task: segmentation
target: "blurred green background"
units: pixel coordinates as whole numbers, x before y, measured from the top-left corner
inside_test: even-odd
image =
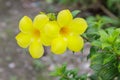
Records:
[[[81,52],[74,54],[70,51],[67,51],[65,54],[61,55],[55,55],[51,53],[50,54],[49,47],[47,48],[46,49],[45,53],[47,54],[40,59],[36,60],[32,59],[27,50],[28,49],[23,49],[19,47],[16,43],[15,38],[16,35],[19,31],[18,27],[19,21],[25,14],[33,19],[35,15],[42,11],[47,13],[50,12],[58,12],[61,10],[65,9],[76,10],[80,10],[80,14],[76,15],[79,17],[82,17],[86,19],[90,19],[90,17],[93,17],[97,15],[103,16],[107,16],[108,17],[106,21],[107,21],[120,18],[120,0],[0,0],[0,80],[58,80],[57,78],[53,77],[50,76],[49,73],[54,70],[55,66],[58,65],[58,66],[63,65],[61,64],[65,62],[69,65],[68,66],[69,69],[76,68],[80,69],[79,74],[88,73],[89,75],[92,74],[92,70],[89,67],[89,60],[87,60],[86,56],[88,55],[90,46],[89,43],[86,42],[84,47],[83,52]]]

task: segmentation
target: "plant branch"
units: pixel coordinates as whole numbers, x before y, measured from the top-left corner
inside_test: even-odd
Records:
[[[100,5],[100,9],[106,14],[112,18],[117,19],[119,19],[117,17],[106,8],[104,8],[106,7],[101,4]]]

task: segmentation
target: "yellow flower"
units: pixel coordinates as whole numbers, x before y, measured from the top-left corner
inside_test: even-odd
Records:
[[[47,23],[46,24],[43,29],[44,36],[43,37],[43,44],[46,46],[50,46],[51,45],[51,41],[58,36],[60,28],[59,27],[57,21],[50,21]]]
[[[25,16],[20,20],[19,24],[19,28],[21,32],[16,36],[16,38],[17,42],[20,47],[25,48],[29,47],[29,51],[31,56],[34,58],[40,58],[44,53],[44,49],[42,45],[43,43],[42,44],[43,39],[43,35],[44,35],[42,31],[42,29],[47,22],[49,21],[49,18],[44,14],[41,14],[37,15],[34,19],[32,23],[32,21],[29,17]]]
[[[73,17],[70,11],[68,10],[63,10],[59,12],[57,18],[57,22],[59,26],[57,27],[59,27],[59,31],[58,36],[54,39],[52,40],[51,45],[51,51],[56,54],[61,54],[65,52],[67,48],[68,48],[73,51],[76,52],[80,51],[82,49],[84,42],[82,38],[82,37],[79,36],[83,33],[84,33],[87,27],[87,25],[86,21],[82,18],[77,18],[73,19]],[[58,31],[57,29],[56,31]]]

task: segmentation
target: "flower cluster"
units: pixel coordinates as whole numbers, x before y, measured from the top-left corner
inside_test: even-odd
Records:
[[[63,10],[59,12],[57,16],[57,20],[52,20],[52,22],[46,14],[40,14],[35,17],[33,21],[29,18],[30,17],[25,16],[20,20],[19,24],[19,28],[21,32],[16,36],[16,38],[17,42],[20,47],[25,48],[29,47],[29,51],[31,56],[34,58],[38,58],[42,57],[44,53],[44,49],[43,46],[51,46],[51,51],[56,54],[63,54],[66,50],[67,48],[72,51],[77,52],[81,50],[83,46],[84,42],[81,36],[80,35],[84,33],[87,27],[87,25],[86,21],[82,18],[77,18],[73,19],[73,17],[70,11],[68,10]]]

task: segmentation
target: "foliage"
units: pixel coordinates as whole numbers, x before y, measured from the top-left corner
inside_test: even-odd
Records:
[[[94,74],[90,77],[94,80],[114,80],[116,78],[119,80],[120,78],[119,74],[120,74],[119,68],[120,62],[119,55],[120,57],[120,28],[116,28],[119,27],[119,22],[116,20],[114,20],[108,17],[104,16],[97,16],[96,18],[94,17],[88,17],[87,20],[88,20],[88,24],[90,24],[88,29],[86,33],[84,34],[89,41],[90,41],[91,45],[90,54],[88,55],[88,59],[92,60],[91,61],[91,67],[94,71]]]
[[[120,27],[119,21],[106,16],[102,16],[96,15],[98,16],[91,16],[87,18],[87,21],[89,26],[86,32],[82,35],[85,39],[91,43],[90,54],[88,55],[88,59],[92,60],[90,66],[92,70],[93,68],[94,74],[90,76],[87,76],[87,74],[84,75],[86,75],[84,79],[81,79],[82,76],[83,78],[83,75],[80,75],[78,76],[78,73],[73,70],[75,75],[79,77],[80,79],[80,80],[84,80],[88,79],[93,80],[113,80],[115,79],[120,80],[120,48]],[[57,67],[53,73],[53,75],[59,77],[60,79],[58,80],[79,80],[74,77],[71,77],[74,79],[70,79],[67,76],[68,73],[66,72],[70,72],[72,71],[66,69],[66,65],[61,66],[63,67]],[[68,79],[66,79],[67,77]]]
[[[91,67],[94,71],[96,76],[97,76],[95,80],[101,80],[99,79],[104,80],[113,80],[117,75],[118,77],[119,72],[118,69],[118,65],[119,59],[118,61],[116,55],[108,52],[101,52],[95,51],[97,52],[92,52],[95,54],[90,57],[91,63]],[[91,50],[93,49],[95,48],[91,48]]]
[[[44,67],[43,63],[39,60],[33,60],[33,66],[36,71],[41,71]]]
[[[76,10],[72,11],[72,13],[73,17],[76,17],[80,12],[80,10]]]
[[[73,69],[69,70],[68,71],[67,66],[68,65],[64,64],[60,67],[57,66],[55,70],[52,72],[51,73],[52,77],[53,76],[59,77],[59,80],[87,80],[87,74],[84,74],[80,76],[78,74],[78,70],[77,69]]]
[[[109,9],[113,12],[116,13],[120,18],[120,0],[106,0],[106,4]]]
[[[74,5],[72,4],[81,5],[79,6],[83,5],[81,6],[85,9],[86,6],[86,9],[90,8],[90,7],[95,8],[94,6],[96,6],[97,3],[98,5],[99,6],[95,7],[98,9],[101,7],[99,5],[102,5],[106,7],[108,11],[112,12],[113,13],[119,17],[120,17],[120,0],[46,0],[47,2],[56,3],[67,5]],[[92,7],[92,6],[93,6],[93,7]]]
[[[102,16],[96,15],[97,16],[93,16],[87,17],[87,21],[89,26],[87,31],[86,32],[83,36],[86,38],[87,38],[87,40],[91,41],[95,40],[101,36],[99,36],[99,32],[101,29],[105,29],[111,27],[116,28],[114,27],[119,27],[120,25],[119,20],[114,19],[114,20],[111,18],[106,16]]]
[[[10,80],[17,80],[18,79],[17,76],[11,75],[10,78]]]
[[[79,0],[52,0],[55,2],[66,5],[71,4],[77,3]]]

